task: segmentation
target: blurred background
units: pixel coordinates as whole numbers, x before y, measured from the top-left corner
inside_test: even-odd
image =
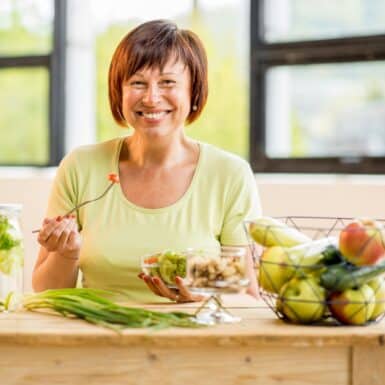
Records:
[[[23,219],[27,253],[27,267],[29,272],[36,256],[37,243],[29,231],[38,226],[44,215],[46,202],[55,168],[65,154],[76,146],[98,142],[129,133],[114,123],[109,110],[107,90],[108,66],[116,45],[129,30],[144,21],[161,18],[173,19],[180,27],[192,29],[201,37],[207,50],[209,62],[209,101],[201,118],[187,129],[188,135],[231,151],[250,161],[255,172],[265,213],[269,215],[294,215],[369,216],[384,218],[385,164],[385,0],[379,0],[206,0],[0,0],[0,203],[13,202],[24,204]]]
[[[342,0],[337,3],[316,0],[166,0],[161,2],[154,0],[131,1],[123,0],[2,0],[0,4],[0,101],[2,108],[0,119],[0,163],[6,165],[56,166],[66,152],[78,145],[100,141],[127,134],[113,122],[108,106],[107,89],[108,66],[114,49],[122,37],[133,27],[144,21],[159,18],[173,19],[180,27],[192,29],[202,38],[208,52],[210,89],[208,105],[201,119],[186,130],[192,137],[215,144],[250,160],[256,171],[271,172],[353,172],[364,173],[385,172],[385,64],[384,60],[385,0]],[[329,162],[337,158],[336,168]],[[317,163],[305,162],[315,158]]]
[[[2,0],[0,7],[0,56],[14,57],[15,61],[8,67],[0,69],[0,102],[4,109],[0,117],[0,128],[2,135],[0,147],[0,162],[7,164],[31,164],[40,165],[53,164],[57,158],[56,154],[50,159],[50,135],[58,135],[65,141],[64,152],[79,144],[105,140],[126,133],[114,123],[109,110],[107,83],[108,68],[114,49],[125,34],[141,22],[157,18],[173,19],[181,27],[189,28],[197,32],[204,42],[208,53],[210,68],[210,98],[206,111],[200,120],[187,129],[191,136],[219,145],[244,157],[248,157],[248,88],[249,66],[249,2],[242,0],[215,1],[211,0],[193,1],[189,0],[162,1],[92,0],[61,0],[56,12],[66,3],[66,15],[58,15],[66,18],[66,36],[60,36],[64,44],[66,64],[65,71],[65,93],[59,101],[53,100],[49,93],[50,71],[57,69],[44,64],[13,67],[22,56],[52,55],[61,47],[55,47],[55,33],[61,33],[60,29],[55,30],[55,0]],[[63,132],[50,126],[50,104],[57,102],[62,103],[60,107],[51,106],[55,109],[65,108]]]

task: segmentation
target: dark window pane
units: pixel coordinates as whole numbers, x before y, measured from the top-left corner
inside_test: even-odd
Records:
[[[266,148],[267,154],[269,158],[289,157],[298,158],[304,157],[385,156],[385,62],[376,62],[308,65],[275,67],[267,73]]]
[[[17,69],[0,69],[0,103],[1,107],[0,122],[0,163],[7,164],[44,164],[48,163],[49,154],[48,147],[48,89],[49,79],[47,70],[38,68],[28,69],[21,68]]]
[[[311,0],[264,0],[264,14],[265,18],[264,29],[264,37],[266,41],[271,42],[332,38],[336,38],[350,36],[358,36],[374,34],[385,34],[385,0],[345,0],[333,1]]]
[[[33,54],[44,54],[50,52],[52,48],[52,38],[53,20],[54,12],[53,8],[54,4],[53,0],[25,0],[21,1],[11,0],[0,0],[0,56],[28,55]]]

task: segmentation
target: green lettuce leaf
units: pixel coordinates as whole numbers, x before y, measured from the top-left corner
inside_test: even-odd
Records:
[[[23,250],[21,244],[21,240],[17,238],[13,235],[15,230],[14,226],[10,223],[7,217],[3,215],[0,215],[0,272],[6,275],[10,275],[21,268],[24,263],[23,254]]]

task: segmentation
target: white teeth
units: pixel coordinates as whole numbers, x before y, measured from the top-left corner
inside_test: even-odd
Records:
[[[145,118],[152,119],[159,119],[165,115],[167,113],[163,111],[164,112],[152,113],[146,113],[144,112],[142,113]]]

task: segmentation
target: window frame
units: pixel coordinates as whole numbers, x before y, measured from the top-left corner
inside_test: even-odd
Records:
[[[328,173],[385,174],[385,155],[381,157],[360,156],[354,157],[334,157],[312,158],[269,158],[266,153],[265,139],[266,127],[266,77],[268,69],[277,66],[305,65],[331,63],[348,63],[381,60],[385,60],[385,34],[354,37],[350,36],[341,38],[269,43],[263,40],[264,12],[264,0],[250,1],[250,135],[249,146],[250,162],[255,172],[288,173]]]
[[[52,50],[49,54],[41,55],[9,56],[0,56],[0,70],[14,68],[43,68],[47,70],[49,75],[48,121],[49,149],[49,158],[47,164],[36,164],[30,163],[26,164],[14,163],[1,163],[1,166],[31,166],[40,167],[57,166],[64,155],[65,151],[65,88],[66,70],[65,66],[66,60],[66,36],[67,0],[54,0],[54,6],[53,32],[52,43]]]

